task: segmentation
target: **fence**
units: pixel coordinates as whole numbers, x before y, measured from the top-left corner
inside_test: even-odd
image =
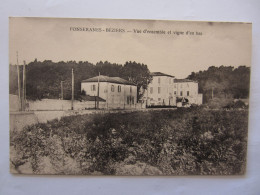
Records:
[[[14,112],[19,111],[19,99],[17,95],[15,95],[9,94],[9,108],[10,112]]]
[[[26,110],[29,111],[62,111],[71,110],[71,100],[50,99],[41,99],[43,100],[38,100],[34,101],[30,100],[27,100],[26,106]],[[99,104],[99,109],[141,109],[145,108],[145,104],[143,104],[139,103],[130,105],[122,103],[120,104],[109,104],[109,105],[105,102],[100,101]],[[97,102],[93,101],[82,101],[74,100],[73,105],[74,110],[80,110],[95,109],[96,107]],[[19,111],[19,102],[18,97],[19,96],[10,94],[9,96],[10,108],[10,112],[14,112]]]
[[[33,111],[56,110],[70,110],[71,108],[71,101],[69,100],[48,99],[41,99],[43,100],[29,101],[28,102],[28,110]],[[95,101],[83,101],[81,102],[76,100],[73,102],[73,106],[74,110],[78,110],[93,109],[95,108]],[[102,109],[106,107],[106,106],[105,102],[99,102],[99,108]]]

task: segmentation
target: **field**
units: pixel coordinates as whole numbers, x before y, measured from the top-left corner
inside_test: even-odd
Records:
[[[248,120],[248,110],[208,110],[200,108],[187,108],[183,109],[157,111],[149,110],[148,112],[118,113],[85,115],[64,117],[59,120],[54,120],[47,123],[41,123],[26,127],[21,132],[11,132],[10,139],[10,168],[12,173],[39,174],[69,174],[92,175],[236,175],[245,173],[246,163]]]

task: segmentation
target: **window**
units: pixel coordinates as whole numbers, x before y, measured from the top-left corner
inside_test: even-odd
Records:
[[[158,83],[160,83],[160,77],[158,77]]]
[[[111,85],[111,92],[114,92],[114,85]]]
[[[181,90],[180,92],[180,96],[183,96],[183,92]]]
[[[127,96],[127,104],[129,105],[130,104],[134,104],[134,97],[132,96]]]
[[[118,85],[118,92],[121,92],[121,87],[122,86]]]
[[[161,90],[160,86],[159,88],[158,86],[158,94],[160,94]]]
[[[154,93],[153,92],[153,87],[150,87],[150,94]]]
[[[176,92],[176,91],[174,91],[174,95],[178,94]]]
[[[161,101],[161,98],[158,98],[158,101]]]
[[[189,96],[189,91],[187,91],[187,96]]]
[[[132,86],[130,86],[130,93],[132,93]]]
[[[91,91],[96,91],[96,85],[91,85]]]

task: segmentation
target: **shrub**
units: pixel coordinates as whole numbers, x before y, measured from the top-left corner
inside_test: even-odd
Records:
[[[11,146],[19,155],[12,161],[16,170],[25,163],[30,163],[33,173],[44,174],[46,173],[42,159],[49,163],[49,173],[60,174],[118,174],[117,164],[123,167],[129,167],[128,165],[139,165],[143,163],[147,166],[156,167],[157,172],[161,172],[166,175],[209,174],[241,174],[245,172],[246,157],[248,114],[246,110],[236,110],[232,111],[218,110],[205,110],[199,107],[185,109],[156,111],[124,113],[101,114],[74,116],[64,117],[60,121],[54,120],[45,124],[37,124],[26,128],[22,131],[11,135]],[[146,174],[145,171],[141,174]]]

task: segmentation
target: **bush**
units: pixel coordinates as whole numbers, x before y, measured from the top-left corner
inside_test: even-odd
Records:
[[[222,108],[228,104],[233,100],[229,98],[217,98],[217,97],[213,99],[210,99],[206,105],[208,107],[212,109],[220,109]]]
[[[228,110],[233,109],[245,109],[249,107],[247,106],[246,105],[243,101],[239,100],[235,101],[233,101],[229,103],[225,106],[223,108]]]
[[[126,168],[131,168],[130,172],[134,172],[136,166],[144,165],[156,171],[153,173],[161,173],[165,175],[216,174],[241,174],[245,172],[246,156],[248,115],[247,111],[243,110],[226,111],[224,110],[205,110],[199,107],[185,109],[141,112],[86,115],[64,117],[60,121],[54,120],[45,124],[37,124],[26,128],[22,131],[11,135],[11,146],[19,155],[11,159],[16,171],[24,164],[29,163],[32,168],[32,172],[39,174],[104,174],[108,175],[128,173]],[[49,171],[45,169],[41,159],[44,159],[50,168]],[[140,173],[140,175],[149,174],[144,171]],[[145,168],[137,170],[147,170]]]

